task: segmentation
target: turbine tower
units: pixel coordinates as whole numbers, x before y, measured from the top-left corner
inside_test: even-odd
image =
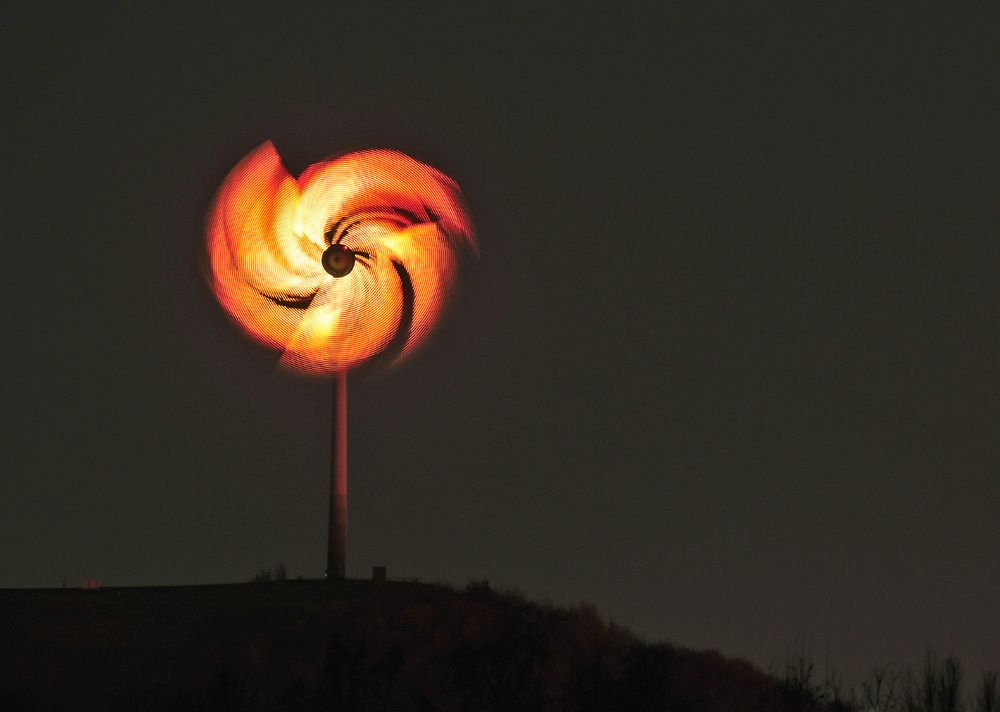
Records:
[[[333,382],[333,395],[331,453],[331,477],[326,578],[346,578],[347,498],[347,383],[345,371],[340,371],[335,376]]]
[[[354,152],[316,162],[295,179],[286,169],[270,140],[247,155],[222,181],[206,219],[206,276],[217,299],[232,321],[251,339],[279,353],[278,365],[294,373],[333,382],[333,396],[327,578],[346,577],[347,493],[347,371],[364,366],[391,368],[412,355],[428,339],[456,282],[463,252],[477,250],[472,224],[457,184],[438,170],[394,150],[377,149]]]

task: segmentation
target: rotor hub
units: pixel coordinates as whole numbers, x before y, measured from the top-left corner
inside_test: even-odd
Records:
[[[351,249],[339,243],[335,243],[325,250],[322,256],[322,263],[325,270],[331,275],[335,277],[341,277],[345,276],[351,272],[355,264],[355,254]]]

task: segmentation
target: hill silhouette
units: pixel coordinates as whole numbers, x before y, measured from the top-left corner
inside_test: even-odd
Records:
[[[217,585],[139,588],[0,590],[0,710],[275,710],[556,711],[658,710],[719,712],[821,709],[817,700],[743,661],[663,643],[648,643],[621,627],[604,621],[590,605],[567,608],[529,602],[517,593],[493,591],[485,582],[471,584],[461,591],[443,585],[390,581],[286,581]]]

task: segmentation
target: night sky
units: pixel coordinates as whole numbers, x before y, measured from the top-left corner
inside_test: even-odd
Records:
[[[407,366],[382,376],[350,379],[350,575],[368,577],[371,565],[387,563],[390,574],[462,585],[476,578],[566,605],[590,600],[604,614],[646,636],[766,663],[798,645],[852,672],[878,662],[918,662],[928,646],[959,655],[970,671],[1000,664],[1000,420],[1000,188],[996,42],[974,17],[959,21],[921,4],[892,9],[828,3],[623,10],[611,2],[585,10],[399,7],[288,9],[99,15],[38,10],[15,23],[6,54],[4,165],[4,416],[0,488],[0,586],[58,586],[92,576],[111,586],[246,581],[262,568],[285,563],[291,576],[318,577],[325,568],[331,386],[277,371],[276,356],[246,341],[215,302],[199,270],[203,218],[219,182],[246,152],[270,138],[293,173],[329,155],[372,145],[399,149],[446,172],[463,187],[482,248],[434,340]]]

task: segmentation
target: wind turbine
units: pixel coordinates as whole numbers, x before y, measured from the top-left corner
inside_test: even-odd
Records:
[[[295,179],[285,168],[273,144],[268,140],[250,153],[224,178],[206,218],[206,275],[214,294],[230,318],[253,340],[280,353],[279,366],[299,375],[333,381],[333,402],[327,578],[346,577],[347,491],[347,372],[370,362],[392,368],[413,354],[433,330],[455,284],[463,251],[477,249],[472,224],[457,184],[438,170],[396,151],[380,149],[358,151],[316,162]]]

